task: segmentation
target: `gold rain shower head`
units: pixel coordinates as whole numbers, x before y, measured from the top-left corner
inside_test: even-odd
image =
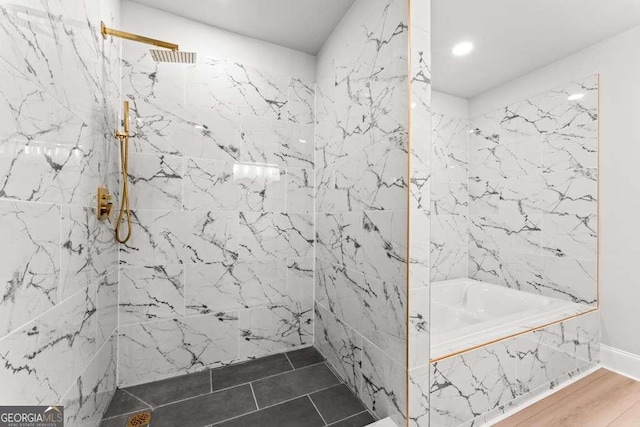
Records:
[[[101,35],[106,39],[109,35],[141,43],[143,43],[159,47],[164,49],[150,49],[151,57],[157,62],[182,63],[196,63],[196,52],[185,52],[179,51],[179,45],[130,33],[110,28],[105,25],[104,22],[101,22]]]

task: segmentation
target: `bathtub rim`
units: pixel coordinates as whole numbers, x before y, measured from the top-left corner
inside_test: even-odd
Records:
[[[468,347],[443,354],[436,357],[430,357],[429,362],[434,363],[466,353],[484,347],[507,340],[554,325],[565,322],[569,320],[596,312],[600,310],[599,304],[587,309],[588,305],[578,304],[586,308],[584,311],[557,319],[523,330],[515,332],[493,339],[478,344],[474,344]],[[460,278],[458,279],[452,279],[443,281],[433,282],[432,285],[445,285],[452,282],[467,280],[480,283],[484,283],[495,286],[501,286],[469,278]],[[510,288],[506,288],[512,291],[525,292]],[[430,340],[430,356],[433,344]],[[550,297],[543,296],[546,298],[554,298]]]

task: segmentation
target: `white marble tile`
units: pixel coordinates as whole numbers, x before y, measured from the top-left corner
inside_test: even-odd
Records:
[[[517,274],[516,279],[517,287],[532,292],[582,304],[594,305],[597,301],[597,262],[593,260],[581,260],[563,257],[532,255],[526,255],[522,264],[516,265]]]
[[[203,314],[276,304],[285,301],[286,293],[285,279],[286,269],[286,260],[281,260],[216,262],[209,264],[187,264],[185,282],[185,303],[187,315],[194,314]]]
[[[464,119],[442,114],[433,113],[431,120],[432,132],[432,140],[431,138],[432,147],[438,147],[453,150],[468,151],[469,127],[469,123]]]
[[[431,269],[430,276],[432,281],[445,280],[463,277],[466,275],[468,251],[467,247],[468,231],[468,224],[466,216],[454,215],[434,215],[431,219],[431,251],[430,255],[431,265]]]
[[[499,182],[494,181],[490,182],[482,180],[478,178],[470,178],[468,188],[468,214],[471,216],[481,216],[494,215],[498,214],[501,205],[500,198],[501,199]]]
[[[431,37],[429,29],[430,1],[419,0],[411,2],[410,11],[411,16],[409,30],[411,39],[410,84],[411,103],[410,108],[411,126],[423,130],[430,130],[431,106]],[[413,145],[413,133],[410,137]]]
[[[576,358],[577,367],[580,368],[600,361],[600,351],[601,333],[600,312],[592,312],[569,320],[563,323],[574,346],[572,353]]]
[[[60,401],[65,393],[72,385],[88,364],[96,350],[96,334],[97,328],[95,298],[95,287],[89,286],[58,305],[41,316],[0,340],[0,359],[2,367],[0,371],[0,382],[4,385],[0,390],[0,399],[7,404],[22,405]]]
[[[297,257],[310,255],[313,248],[313,216],[300,214],[268,213],[241,212],[240,217],[240,222],[238,238],[239,244],[239,259],[253,259],[276,258]]]
[[[128,172],[131,209],[180,209],[182,205],[182,180],[183,174],[182,161],[179,157],[167,155],[158,156],[150,154],[130,153]]]
[[[429,425],[430,407],[430,386],[429,379],[431,366],[427,364],[428,365],[410,370],[408,376],[409,408],[408,425],[412,427],[420,427]]]
[[[60,402],[64,405],[65,421],[66,426],[91,427],[99,424],[103,414],[106,410],[116,389],[117,335],[113,334],[100,349],[85,370],[78,378]]]
[[[434,182],[431,185],[431,210],[434,215],[467,215],[468,211],[468,203],[469,197],[468,184],[465,182],[460,183]]]
[[[359,390],[361,383],[361,372],[362,348],[363,344],[362,337],[354,330],[342,322],[321,305],[315,304],[314,333],[314,344],[325,357],[332,367],[351,389],[356,391]]]
[[[517,369],[518,358],[516,354],[515,344],[514,340],[508,340],[437,362],[432,364],[431,383],[431,424],[441,426],[457,426],[504,404],[518,396]]]
[[[239,347],[239,356],[243,358],[264,356],[290,348],[301,347],[311,344],[313,340],[313,306],[311,301],[303,303],[297,302],[290,302],[248,309],[239,311],[239,328],[240,332]]]
[[[236,187],[235,192],[238,199],[238,206],[239,210],[249,212],[282,212],[286,210],[287,196],[287,175],[285,169],[270,166],[266,167],[262,166],[252,165],[253,170],[247,177],[240,173],[234,174]],[[242,168],[243,164],[238,166]]]
[[[237,258],[239,249],[238,212],[178,212],[177,216],[183,223],[185,227],[185,234],[182,240],[184,247],[184,255],[182,259],[184,263],[211,263],[217,261]]]
[[[60,265],[60,286],[59,299],[63,300],[110,272],[117,268],[117,248],[115,244],[112,226],[107,222],[102,222],[97,219],[94,209],[76,206],[61,206]]]
[[[213,262],[222,259],[237,257],[238,249],[238,217],[236,212],[214,212],[148,211],[141,210],[132,212],[132,218],[136,231],[129,242],[120,248],[120,263],[135,266],[148,266],[178,264],[188,262]]]
[[[289,167],[306,168],[313,168],[315,163],[314,156],[314,150],[315,130],[314,126],[308,125],[300,125],[290,124],[286,139],[282,141],[279,150],[278,157],[281,164],[285,164]]]
[[[87,206],[91,202],[96,186],[100,184],[100,172],[104,167],[101,151],[106,143],[98,128],[87,123],[68,113],[51,114],[51,111],[64,110],[52,100],[48,105],[44,102],[43,118],[31,117],[27,123],[40,123],[35,130],[18,130],[13,134],[2,137],[2,147],[0,154],[0,196],[19,200],[55,203],[70,203]],[[27,120],[29,116],[25,113],[21,118]],[[25,111],[29,111],[29,105],[24,105]]]
[[[363,214],[360,212],[346,212],[342,213],[328,213],[316,215],[316,240],[317,244],[316,251],[316,256],[334,264],[343,265],[354,270],[361,271],[363,259],[363,233],[362,220]]]
[[[368,211],[363,214],[363,264],[362,271],[367,275],[406,288],[407,270],[406,252],[407,248],[407,211]]]
[[[431,164],[432,168],[432,173],[434,181],[455,182],[467,182],[468,177],[469,161],[467,151],[451,149],[436,146],[432,148]]]
[[[0,233],[3,237],[0,243],[0,247],[4,255],[0,267],[0,276],[4,284],[0,301],[0,337],[5,335],[45,312],[58,302],[58,288],[60,277],[60,209],[54,205],[4,201],[0,201]]]
[[[409,188],[411,209],[429,209],[430,205],[431,191],[430,193],[432,175],[431,174],[431,149],[430,145],[431,135],[428,130],[412,127],[410,135],[411,139],[411,147],[409,159],[410,163],[410,184]]]
[[[299,78],[291,78],[289,82],[288,89],[287,111],[288,120],[294,123],[306,125],[312,125],[315,121],[314,115],[315,97],[315,83],[306,81]]]
[[[119,321],[121,325],[173,318],[184,316],[184,267],[180,265],[155,265],[157,266],[121,267],[120,274],[119,301]]]
[[[96,346],[99,348],[114,334],[118,326],[118,309],[119,287],[120,285],[118,271],[114,270],[95,283],[96,289],[97,330]]]
[[[412,209],[409,212],[409,253],[410,260],[409,271],[409,285],[410,289],[415,289],[428,286],[430,282],[431,256],[431,249],[430,245],[431,237],[431,228],[429,212],[424,210],[416,210]]]
[[[146,46],[137,44],[128,43],[123,47],[122,70],[122,90],[124,95],[142,99],[154,99],[185,103],[187,66],[159,63],[153,60]]]
[[[567,332],[564,324],[557,324],[540,330],[517,337],[516,342],[518,361],[517,378],[520,391],[525,392],[535,389],[557,379],[566,373],[576,368],[576,360],[571,336]]]
[[[118,345],[119,351],[118,379],[120,387],[148,382],[197,371],[238,358],[238,318],[236,312],[223,313],[124,326],[119,329]]]
[[[406,364],[407,328],[407,300],[406,285],[399,286],[373,278],[364,276],[362,284],[363,296],[362,327],[361,331],[363,336],[400,364]],[[349,307],[349,310],[357,310],[357,307]]]
[[[187,103],[205,107],[215,107],[220,110],[229,112],[247,114],[274,119],[286,119],[287,92],[289,81],[286,76],[271,75],[250,66],[222,59],[204,58],[199,61],[197,65],[188,69],[187,74]]]
[[[543,145],[541,139],[535,138],[534,139],[482,148],[470,151],[469,158],[469,175],[473,178],[478,178],[487,181],[503,178],[505,179],[514,178],[531,175],[538,175],[542,173],[543,159]]]
[[[367,290],[364,276],[358,272],[339,265],[331,264],[318,258],[316,262],[315,301],[331,311],[331,313],[355,330],[362,331],[365,316],[370,316],[376,313],[365,313],[365,294]]]
[[[500,141],[500,128],[499,117],[502,111],[493,111],[470,120],[469,149],[471,150],[475,150],[483,148],[496,146]]]
[[[545,136],[543,147],[543,171],[547,173],[560,172],[576,169],[593,169],[597,168],[598,154],[598,140],[597,121],[592,124],[578,127],[564,128],[560,130],[549,134]]]
[[[541,220],[542,238],[542,248],[544,253],[561,257],[566,256],[579,259],[594,260],[597,254],[597,223],[596,212],[585,217],[581,215],[552,214],[543,215]]]
[[[314,298],[314,287],[315,265],[314,258],[310,257],[300,257],[296,258],[287,258],[286,283],[286,295],[289,300],[297,302],[313,302]]]
[[[229,211],[237,210],[239,200],[237,191],[238,189],[234,179],[234,164],[212,160],[202,159],[184,158],[185,165],[183,182],[184,190],[183,206],[185,210],[206,210]]]
[[[411,289],[409,295],[409,309],[408,318],[409,316],[408,333],[409,341],[408,345],[409,357],[409,369],[424,366],[429,364],[430,356],[430,292],[428,287],[421,287],[423,288]]]
[[[469,239],[472,245],[495,250],[505,253],[534,254],[541,254],[542,230],[540,227],[542,220],[541,215],[498,215],[500,216],[472,217],[470,221],[470,234]]]
[[[286,211],[292,213],[311,213],[314,209],[314,177],[313,170],[293,168],[287,168],[286,175],[287,184],[286,191]]]
[[[407,378],[406,367],[396,362],[365,338],[362,353],[362,385],[359,392],[359,396],[367,407],[379,418],[390,417],[399,425],[406,424]]]

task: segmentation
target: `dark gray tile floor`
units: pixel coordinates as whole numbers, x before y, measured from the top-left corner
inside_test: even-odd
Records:
[[[125,427],[129,416],[140,411],[152,410],[151,427],[314,427],[361,427],[376,421],[349,388],[333,373],[317,350],[311,347],[286,353],[266,357],[247,362],[118,390],[106,412],[100,427]]]

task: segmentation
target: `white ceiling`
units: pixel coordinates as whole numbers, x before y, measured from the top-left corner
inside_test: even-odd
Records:
[[[640,23],[640,0],[432,0],[432,64],[434,89],[463,98],[471,98],[487,90],[505,83],[628,29]],[[464,39],[475,43],[475,50],[467,57],[455,57],[450,53],[453,46]]]
[[[273,43],[313,55],[315,56],[355,0],[156,0],[135,0],[133,1],[203,23],[240,34]]]

